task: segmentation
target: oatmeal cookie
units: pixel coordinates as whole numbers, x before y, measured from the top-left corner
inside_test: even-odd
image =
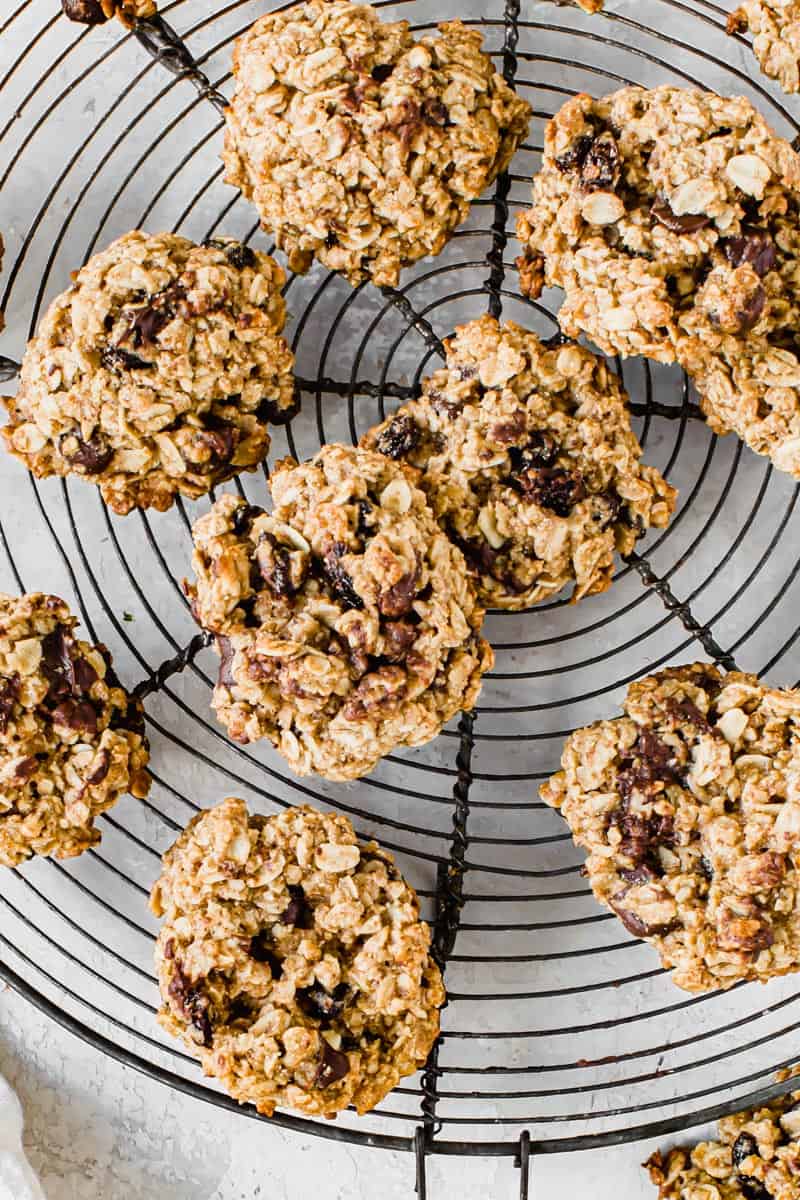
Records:
[[[140,704],[121,688],[113,672],[107,648],[76,639],[77,622],[62,599],[35,592],[18,597],[0,594],[0,866],[13,867],[35,854],[64,858],[74,856],[100,841],[100,833],[94,826],[94,819],[127,792],[143,799],[150,783],[146,768],[149,756]]]
[[[576,344],[549,345],[518,325],[485,316],[459,328],[446,344],[447,365],[422,382],[422,395],[364,437],[362,444],[418,469],[418,479],[442,527],[463,552],[474,573],[481,603],[512,611],[550,597],[574,581],[573,600],[610,587],[615,549],[626,555],[649,526],[666,526],[677,495],[656,470],[640,463],[641,450],[630,426],[624,390],[604,361]]]
[[[754,1110],[741,1112],[720,1120],[718,1140],[702,1142],[692,1147],[677,1147],[664,1154],[655,1152],[645,1165],[658,1192],[659,1200],[795,1200],[800,1196],[800,1092],[793,1092]]]
[[[728,987],[741,980],[765,980],[797,970],[800,965],[800,920],[797,901],[800,852],[800,691],[771,689],[751,675],[698,664],[663,671],[630,685],[624,706],[625,716],[575,731],[564,746],[562,769],[541,788],[542,798],[565,816],[576,843],[588,850],[586,869],[595,897],[617,914],[629,932],[654,944],[677,985],[693,992]]]
[[[224,496],[194,526],[196,585],[186,587],[199,623],[216,635],[221,664],[213,702],[218,716],[236,742],[268,737],[298,775],[314,771],[332,780],[351,780],[370,772],[383,756],[400,747],[421,745],[433,738],[458,711],[475,705],[482,674],[492,666],[493,654],[479,633],[483,618],[461,553],[440,531],[424,495],[404,469],[377,453],[331,444],[306,464],[285,460],[270,479],[275,511],[270,515],[234,496]]]
[[[406,21],[384,23],[373,6],[338,0],[312,0],[262,17],[238,40],[234,54],[235,95],[226,112],[227,126],[224,154],[228,180],[256,204],[262,224],[288,256],[291,270],[305,272],[315,257],[356,285],[369,278],[377,285],[396,285],[401,268],[427,255],[439,253],[473,201],[505,169],[528,128],[530,105],[514,93],[481,50],[482,35],[456,21],[441,23],[437,36],[413,37]]]
[[[730,34],[749,31],[753,38],[753,49],[762,71],[767,76],[778,81],[782,89],[788,93],[800,92],[800,0],[743,0],[742,5],[729,15],[727,27]]]
[[[61,0],[63,12],[70,19],[76,22],[89,25],[99,25],[116,16],[128,27],[133,27],[136,21],[154,16],[157,12],[155,0]]]
[[[268,452],[270,421],[283,421],[294,405],[293,356],[281,335],[286,311],[280,289],[285,276],[272,258],[229,239],[214,239],[202,247],[174,234],[149,235],[136,231],[119,238],[78,272],[72,287],[53,302],[24,356],[18,396],[3,398],[11,422],[2,432],[9,450],[38,477],[78,474],[98,484],[107,504],[121,515],[136,507],[166,510],[180,493],[193,499],[242,471],[255,469]]]
[[[277,1105],[329,1117],[351,1104],[361,1115],[376,1106],[399,1081],[423,1065],[437,1037],[444,992],[440,971],[430,956],[430,928],[419,919],[417,896],[395,868],[392,856],[373,843],[359,844],[348,818],[299,806],[272,817],[250,816],[244,801],[232,798],[196,816],[164,857],[164,872],[152,891],[151,906],[165,921],[157,941],[156,960],[163,1003],[158,1020],[168,1032],[181,1039],[234,1098],[270,1116]]]
[[[520,217],[518,231],[527,248],[519,263],[524,289],[535,296],[545,284],[563,286],[567,296],[558,318],[567,334],[587,333],[606,353],[643,354],[660,362],[679,362],[696,380],[709,421],[718,433],[732,429],[756,451],[769,454],[780,468],[800,475],[800,338],[800,158],[745,99],[667,86],[648,91],[632,86],[598,101],[582,94],[569,101],[548,125],[543,171],[534,182],[534,208]],[[742,379],[750,381],[747,395],[737,396]]]

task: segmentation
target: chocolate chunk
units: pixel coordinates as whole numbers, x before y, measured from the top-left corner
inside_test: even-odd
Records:
[[[619,182],[621,166],[619,152],[613,136],[610,132],[604,132],[591,142],[580,164],[580,179],[582,188],[587,191],[601,190],[606,192],[615,190]]]
[[[14,778],[19,781],[23,782],[30,778],[36,771],[39,762],[35,756],[27,756],[19,761],[16,766],[14,772]]]
[[[70,20],[87,25],[96,25],[104,23],[107,19],[99,0],[61,0],[63,12]]]
[[[86,778],[86,782],[92,786],[96,786],[103,782],[108,775],[111,763],[111,758],[110,753],[104,749],[99,752],[97,760],[97,764],[92,771]]]
[[[625,906],[624,901],[631,888],[626,888],[608,900],[609,905],[622,922],[625,927],[633,936],[641,938],[666,933],[676,927],[677,922],[674,921],[668,924],[649,925],[641,916]]]
[[[309,987],[296,990],[296,997],[300,1006],[307,1015],[326,1025],[339,1017],[344,1007],[344,1002],[349,990],[347,985],[342,983],[337,986],[331,995],[320,983],[315,983]]]
[[[347,551],[347,546],[342,543],[335,543],[322,560],[322,572],[334,595],[346,609],[362,610],[364,606],[364,601],[355,589],[353,582],[342,565],[341,558]]]
[[[76,694],[76,685],[75,666],[71,653],[74,646],[74,639],[68,629],[60,625],[43,638],[41,643],[42,661],[42,672],[49,683],[48,698],[54,699]]]
[[[653,218],[672,232],[679,235],[689,234],[698,231],[711,223],[711,218],[703,214],[692,214],[688,213],[679,215],[674,213],[667,200],[662,197],[652,204],[650,211]]]
[[[563,154],[555,158],[555,165],[561,172],[566,173],[580,168],[584,161],[592,145],[593,140],[592,136],[583,134],[579,136],[567,149]]]
[[[633,869],[620,869],[619,874],[624,881],[632,885],[638,885],[654,881],[660,877],[653,867],[646,863],[642,863]]]
[[[376,83],[381,83],[387,80],[394,70],[394,64],[376,64],[371,71],[371,77]]]
[[[59,444],[59,448],[62,455],[72,466],[79,467],[88,475],[95,475],[101,473],[110,463],[114,455],[114,451],[98,433],[86,442],[75,434],[62,435]]]
[[[232,663],[235,656],[235,651],[229,638],[219,634],[216,639],[220,660],[218,675],[217,686],[233,687],[236,682],[232,672]]]
[[[531,469],[519,477],[519,483],[526,499],[530,500],[564,518],[569,516],[574,505],[587,496],[580,473],[568,471],[560,467]]]
[[[325,1088],[344,1078],[349,1071],[350,1066],[347,1054],[336,1050],[323,1038],[321,1042],[321,1060],[314,1079],[315,1086]]]
[[[667,713],[679,723],[685,722],[706,733],[712,733],[713,729],[708,720],[691,700],[685,698],[679,701],[672,699],[668,700],[666,704]]]
[[[180,964],[176,960],[167,991],[169,996],[174,1002],[181,1016],[190,1022],[200,1035],[204,1046],[209,1048],[213,1041],[213,1033],[208,1013],[209,1001],[198,985],[194,985],[184,973]]]
[[[252,249],[241,242],[210,238],[203,243],[205,247],[221,250],[231,265],[237,269],[252,268],[256,266],[256,256]]]
[[[546,431],[534,431],[531,435],[527,445],[522,449],[514,447],[509,452],[514,473],[521,476],[533,468],[550,467],[556,461],[559,447],[554,437]]]
[[[178,303],[185,298],[185,290],[179,282],[174,281],[159,292],[149,296],[143,305],[123,308],[122,314],[127,320],[128,324],[125,336],[131,338],[134,348],[138,348],[143,345],[153,345],[159,333],[176,315]]]
[[[281,923],[287,926],[303,929],[309,929],[313,923],[312,913],[304,892],[300,885],[288,885],[288,890],[291,897],[289,903],[280,918]]]
[[[449,112],[445,105],[437,98],[429,98],[424,101],[422,107],[423,118],[429,123],[441,127],[447,126],[449,120]]]
[[[101,352],[101,365],[110,370],[117,370],[152,369],[155,364],[144,360],[134,353],[125,350],[119,346],[109,345]]]
[[[249,955],[257,962],[269,966],[273,979],[277,980],[281,978],[283,973],[283,965],[274,952],[274,945],[268,930],[263,930],[251,939],[249,946]]]
[[[754,1155],[759,1155],[756,1139],[750,1134],[746,1132],[742,1132],[736,1139],[732,1148],[732,1158],[733,1166],[738,1169],[745,1159]]]
[[[376,448],[378,452],[391,459],[398,460],[406,456],[417,444],[419,440],[420,432],[414,420],[408,414],[399,414],[394,418],[377,439]]]
[[[260,536],[256,552],[256,559],[261,576],[275,596],[290,597],[295,593],[296,589],[292,581],[290,552],[279,543],[276,537],[269,532],[265,532]]]
[[[621,511],[624,506],[624,500],[613,490],[594,497],[598,503],[596,518],[601,529],[605,529],[619,520]]]
[[[660,739],[653,729],[642,727],[638,734],[637,739],[627,757],[623,759],[616,783],[624,804],[628,804],[635,790],[646,795],[653,791],[652,784],[658,781],[663,782],[682,783],[680,773],[674,764],[675,756],[674,750]]]
[[[402,617],[411,611],[416,594],[419,577],[419,569],[415,568],[414,570],[406,573],[392,586],[379,594],[378,601],[378,607],[381,614],[391,618]]]
[[[721,247],[729,263],[735,268],[745,264],[750,264],[759,276],[763,277],[774,267],[776,260],[776,251],[775,244],[768,232],[745,227],[741,235],[726,239],[721,243]]]
[[[398,663],[403,661],[416,640],[417,628],[406,620],[387,621],[381,628],[384,640],[383,656],[393,663]]]
[[[14,675],[0,682],[0,733],[5,733],[15,705],[19,698],[20,686],[19,675]]]
[[[766,302],[766,294],[764,288],[759,284],[749,295],[741,309],[737,310],[736,315],[740,332],[746,332],[750,330],[756,325],[764,310]]]
[[[526,426],[526,419],[524,411],[517,411],[509,420],[496,423],[489,430],[492,440],[501,445],[512,445],[524,435]]]
[[[98,728],[97,713],[91,702],[78,700],[68,699],[59,704],[53,711],[52,716],[54,723],[78,732],[96,733]]]

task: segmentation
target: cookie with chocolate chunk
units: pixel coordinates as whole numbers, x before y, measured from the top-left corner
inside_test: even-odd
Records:
[[[362,444],[413,467],[442,527],[463,552],[473,572],[480,599],[486,605],[513,611],[556,595],[564,586],[574,582],[573,599],[606,590],[611,584],[615,550],[627,555],[649,527],[667,525],[677,494],[655,469],[641,464],[641,449],[632,431],[624,391],[604,360],[574,343],[549,345],[513,322],[502,325],[489,315],[460,327],[446,344],[447,364],[422,382],[422,394],[364,437]]]
[[[149,790],[148,748],[140,704],[125,692],[115,677],[107,649],[76,638],[76,621],[63,601],[53,596],[34,593],[16,597],[0,594],[0,866],[14,867],[33,855],[52,855],[60,859],[77,855],[101,839],[94,822],[98,814],[111,807],[126,791],[141,799]]]
[[[752,675],[696,664],[663,671],[630,685],[622,716],[575,731],[566,742],[559,771],[541,788],[542,799],[563,813],[577,845],[587,849],[586,871],[596,898],[616,913],[630,933],[653,944],[676,984],[693,992],[729,987],[742,980],[766,980],[800,968],[800,925],[795,904],[800,856],[800,801],[796,785],[800,753],[800,691],[769,688]]]
[[[227,129],[223,156],[229,181],[255,204],[264,227],[287,254],[292,270],[305,273],[315,258],[356,285],[368,279],[379,285],[396,285],[401,268],[429,254],[438,254],[477,198],[507,166],[528,128],[531,106],[514,92],[481,48],[482,34],[455,21],[441,23],[438,36],[413,37],[407,21],[383,22],[374,7],[345,0],[311,0],[262,16],[236,43],[233,62],[236,90],[226,113]]]
[[[755,1109],[740,1112],[720,1119],[718,1140],[707,1140],[690,1147],[676,1147],[665,1153],[655,1152],[645,1164],[660,1200],[748,1200],[796,1200],[800,1195],[800,1092],[791,1092]]]
[[[269,478],[274,506],[271,515],[235,496],[224,496],[193,526],[195,583],[187,588],[198,622],[216,635],[221,664],[213,703],[220,720],[239,743],[268,737],[298,775],[314,771],[333,780],[354,779],[371,771],[383,756],[403,746],[419,746],[433,738],[453,715],[475,705],[483,673],[493,664],[492,651],[479,634],[483,618],[462,554],[445,536],[409,472],[377,452],[330,444],[303,465],[286,459]]]
[[[197,815],[163,858],[163,872],[152,893],[151,907],[164,922],[157,941],[156,962],[163,1003],[158,1020],[168,1032],[179,1038],[234,1098],[270,1116],[276,1106],[329,1117],[351,1104],[360,1114],[371,1110],[402,1079],[423,1065],[437,1037],[444,994],[440,971],[430,956],[430,929],[420,920],[417,896],[400,876],[391,856],[374,843],[360,844],[347,817],[299,806],[271,817],[250,815],[243,800],[231,799]]]
[[[800,478],[800,304],[795,284],[800,253],[800,158],[744,97],[728,98],[697,90],[664,86],[649,90],[631,86],[598,100],[582,94],[568,101],[547,126],[543,169],[535,180],[533,208],[519,217],[518,232],[527,249],[518,261],[524,290],[535,297],[545,284],[564,288],[566,298],[558,319],[568,335],[586,334],[607,353],[643,355],[661,362],[679,362],[693,378],[711,427],[718,433],[734,431],[756,452],[768,455],[776,466]]]
[[[272,258],[230,239],[212,239],[202,247],[173,234],[150,235],[134,230],[92,258],[76,275],[73,287],[54,300],[24,356],[18,395],[3,398],[10,422],[1,432],[8,449],[38,477],[78,475],[97,484],[106,503],[121,515],[136,507],[166,510],[179,494],[193,499],[240,472],[255,469],[269,451],[269,423],[284,421],[294,405],[293,356],[281,334],[286,314],[280,288],[285,276]]]

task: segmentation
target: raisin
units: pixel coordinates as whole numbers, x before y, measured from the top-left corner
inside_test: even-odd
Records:
[[[107,345],[101,353],[101,365],[110,370],[117,370],[152,369],[154,364],[146,361],[134,353],[114,345]]]
[[[586,491],[580,474],[559,467],[531,469],[520,477],[519,481],[526,498],[564,518],[569,516],[574,505],[586,496]]]
[[[290,901],[280,918],[281,924],[301,929],[309,929],[313,923],[311,910],[302,887],[298,885],[287,885],[290,896]]]
[[[256,558],[261,576],[275,596],[290,597],[296,592],[292,580],[290,555],[287,549],[278,542],[277,537],[266,531],[260,538],[256,552]]]
[[[273,944],[268,931],[263,930],[251,939],[249,946],[249,955],[255,961],[269,966],[273,979],[278,980],[283,976],[283,964],[277,957],[272,948]]]
[[[749,1200],[772,1200],[772,1195],[761,1181],[747,1176],[739,1175],[738,1180],[740,1188],[744,1196]]]
[[[238,241],[210,238],[204,242],[205,247],[221,250],[230,264],[237,269],[252,268],[256,266],[256,257],[254,251],[249,247]]]
[[[672,232],[679,235],[693,233],[709,225],[712,219],[704,214],[675,214],[666,199],[660,198],[653,203],[650,211],[653,218]]]
[[[527,446],[521,449],[515,447],[510,450],[511,463],[515,474],[522,475],[532,468],[549,467],[553,465],[557,458],[559,448],[555,439],[550,433],[543,431],[535,431],[529,439]]]
[[[567,149],[563,154],[555,158],[555,165],[561,172],[566,173],[580,168],[584,161],[593,142],[593,137],[584,134],[579,136]]]
[[[580,165],[580,179],[582,187],[587,191],[600,190],[615,190],[619,182],[621,166],[619,152],[612,134],[606,132],[593,140],[587,150]]]
[[[705,855],[701,855],[698,865],[700,872],[705,879],[710,882],[713,881],[714,876],[714,872],[712,864]]]
[[[352,580],[345,570],[341,563],[341,556],[347,552],[347,546],[342,543],[335,543],[322,560],[322,570],[325,578],[334,595],[346,609],[362,610],[364,606],[364,601],[355,589]]]
[[[445,105],[437,98],[429,98],[423,102],[422,109],[423,118],[429,123],[441,127],[447,126],[449,120],[449,112]]]
[[[28,756],[17,762],[14,772],[14,778],[19,781],[23,782],[30,778],[36,771],[39,762],[35,756]]]
[[[340,983],[331,994],[317,982],[309,987],[296,990],[296,996],[300,1006],[307,1015],[318,1020],[323,1024],[328,1024],[339,1017],[344,1007],[344,1002],[349,990],[346,984]]]
[[[389,662],[398,663],[403,661],[416,640],[417,631],[414,625],[407,621],[396,620],[387,622],[382,628],[384,643],[383,655]]]
[[[18,674],[3,680],[0,686],[0,733],[5,733],[16,702],[19,698],[20,683]]]
[[[393,64],[384,63],[386,64],[376,64],[371,71],[371,76],[374,81],[378,83],[382,83],[386,81],[393,72],[394,68]]]
[[[620,869],[619,874],[624,881],[632,885],[637,885],[654,881],[660,877],[658,873],[652,866],[647,863],[642,863],[631,869]]]
[[[755,1138],[750,1134],[746,1132],[742,1132],[736,1139],[733,1145],[732,1152],[732,1159],[734,1167],[738,1170],[742,1163],[745,1159],[754,1155],[758,1156],[758,1146]]]
[[[208,1047],[213,1043],[213,1033],[208,1013],[209,1001],[198,985],[193,985],[182,969],[181,965],[175,960],[174,971],[167,989],[169,997],[174,1001],[179,1012],[200,1034],[203,1046]]]
[[[321,1060],[314,1079],[314,1084],[319,1087],[325,1088],[342,1079],[348,1074],[350,1067],[348,1056],[343,1052],[335,1050],[325,1039],[321,1039]]]
[[[357,501],[358,515],[356,531],[362,537],[366,536],[374,525],[374,511],[372,505],[366,500],[361,500]]]
[[[229,463],[232,458],[239,440],[239,431],[232,425],[223,421],[213,421],[209,419],[207,428],[196,435],[195,444],[208,451],[210,458],[207,464],[192,463],[195,469],[200,469],[204,466],[213,469],[221,464]]]
[[[98,434],[86,442],[74,434],[62,435],[59,446],[62,456],[73,466],[80,467],[87,475],[95,475],[101,473],[109,464],[113,458],[114,452]]]
[[[262,399],[256,413],[258,420],[263,423],[268,423],[274,426],[282,426],[288,424],[297,415],[301,408],[301,392],[297,384],[294,389],[291,404],[287,407],[281,407],[275,399],[267,397]]]
[[[377,451],[390,459],[397,460],[406,456],[417,444],[419,440],[420,432],[416,424],[408,414],[398,414],[389,424],[377,439],[376,446]]]
[[[239,536],[249,533],[253,521],[264,513],[264,509],[247,503],[242,503],[234,512],[231,519],[232,530]]]
[[[107,19],[99,0],[62,0],[62,10],[69,19],[76,22],[89,25],[98,25],[104,23]]]
[[[761,230],[744,228],[742,235],[729,238],[722,242],[721,246],[726,258],[732,267],[736,268],[744,264],[750,264],[759,276],[763,277],[774,267],[776,260],[775,244],[769,234]]]

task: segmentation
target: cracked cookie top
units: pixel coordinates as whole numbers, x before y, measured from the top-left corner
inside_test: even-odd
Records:
[[[551,597],[572,581],[575,599],[610,587],[615,549],[626,555],[649,526],[665,526],[675,504],[675,492],[654,468],[640,464],[641,449],[631,429],[624,390],[602,359],[576,344],[548,344],[518,325],[486,316],[460,327],[446,345],[447,365],[423,381],[422,394],[364,437],[362,444],[417,469],[417,478],[445,532],[465,554],[484,605],[515,610]]]
[[[336,781],[357,778],[373,769],[381,757],[398,748],[426,743],[462,708],[472,708],[494,656],[479,634],[483,618],[461,553],[442,533],[411,473],[376,452],[330,444],[303,465],[285,459],[269,479],[275,509],[271,515],[235,496],[224,496],[194,526],[196,584],[187,588],[198,623],[216,634],[221,666],[213,703],[219,718],[237,742],[268,737],[299,775],[314,771]]]
[[[664,671],[630,685],[624,705],[625,716],[577,730],[565,743],[561,770],[541,788],[542,799],[562,812],[577,844],[587,849],[586,871],[596,898],[615,912],[629,932],[654,944],[676,984],[692,992],[727,987],[741,980],[765,979],[797,970],[800,965],[800,922],[796,907],[800,792],[797,785],[800,762],[800,691],[771,689],[751,675],[698,664]]]
[[[228,180],[254,202],[264,228],[274,234],[293,271],[305,272],[315,257],[356,285],[368,279],[379,285],[396,285],[401,267],[426,255],[439,253],[475,198],[505,169],[528,127],[531,107],[514,93],[481,50],[482,35],[453,20],[439,25],[439,35],[414,39],[405,20],[386,24],[371,5],[335,0],[312,0],[262,17],[237,42],[234,57],[236,92],[226,114],[225,160]]]
[[[720,1120],[718,1139],[704,1141],[692,1147],[675,1147],[665,1154],[656,1151],[644,1165],[658,1189],[659,1200],[774,1200],[794,1200],[800,1193],[800,1092],[790,1093],[756,1109],[741,1112]]]
[[[76,621],[63,601],[53,596],[35,593],[15,597],[0,594],[0,866],[13,867],[35,854],[64,858],[77,855],[101,839],[93,820],[127,791],[142,799],[150,789],[146,767],[149,756],[140,704],[119,687],[107,648],[76,639]]]
[[[777,467],[800,475],[800,345],[796,334],[799,320],[800,158],[745,99],[665,86],[649,91],[631,86],[598,101],[582,94],[569,101],[548,125],[542,173],[534,181],[534,207],[519,218],[518,231],[527,248],[519,262],[523,287],[535,296],[544,284],[562,286],[567,294],[558,318],[566,333],[587,333],[606,353],[642,354],[662,362],[678,361],[695,379],[710,423],[717,432],[733,430],[757,452],[769,454]],[[747,396],[738,395],[742,375],[750,380]]]
[[[249,815],[244,801],[232,798],[196,816],[164,857],[162,875],[152,891],[151,906],[165,920],[157,941],[156,960],[163,1002],[159,1022],[199,1057],[207,1074],[217,1077],[232,1096],[270,1116],[277,1105],[327,1117],[352,1104],[360,1114],[372,1109],[404,1077],[422,1067],[438,1034],[444,992],[440,972],[430,956],[430,929],[419,919],[418,898],[396,869],[393,858],[372,842],[360,845],[347,817],[297,806],[270,818]]]
[[[98,484],[105,501],[119,514],[136,507],[166,510],[178,494],[194,498],[242,471],[256,468],[268,452],[270,421],[283,421],[294,406],[293,357],[280,333],[286,316],[280,289],[285,277],[273,259],[230,239],[214,239],[202,247],[174,234],[149,235],[134,230],[92,258],[76,275],[74,285],[53,302],[24,356],[18,395],[3,398],[11,422],[2,430],[8,449],[39,477],[76,474]]]

